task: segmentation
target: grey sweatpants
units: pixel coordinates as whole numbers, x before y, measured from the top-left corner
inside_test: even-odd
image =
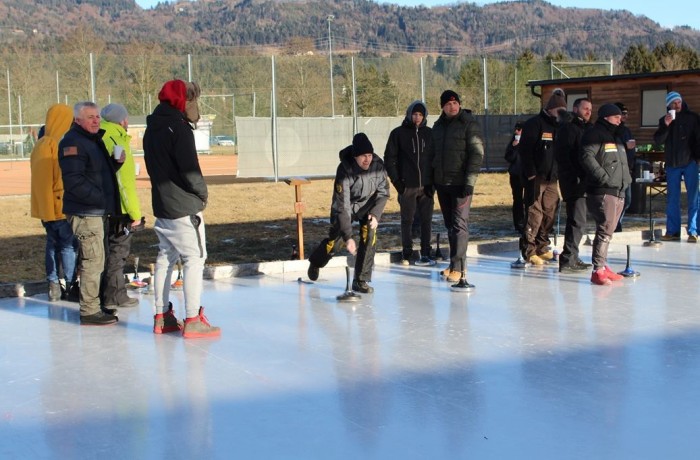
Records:
[[[159,248],[154,277],[154,290],[156,313],[162,313],[169,303],[170,283],[174,266],[177,262],[178,258],[182,258],[183,266],[183,288],[185,300],[186,318],[198,316],[203,282],[203,272],[206,256],[205,227],[201,211],[197,214],[176,219],[170,219],[156,218],[154,228],[159,240]]]

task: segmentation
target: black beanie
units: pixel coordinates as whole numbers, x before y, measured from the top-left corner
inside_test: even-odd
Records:
[[[443,107],[447,103],[454,100],[455,101],[459,103],[461,103],[459,96],[457,93],[451,90],[446,90],[441,94],[440,99],[440,106]]]
[[[598,111],[598,117],[601,118],[609,117],[610,116],[621,115],[622,113],[619,107],[612,103],[608,103],[601,106]]]
[[[357,133],[353,138],[352,144],[353,156],[354,157],[369,153],[375,153],[372,145],[366,134],[362,133]]]

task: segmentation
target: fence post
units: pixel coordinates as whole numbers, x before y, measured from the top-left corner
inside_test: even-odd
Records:
[[[302,193],[301,187],[306,184],[310,183],[310,180],[303,178],[291,178],[285,180],[286,184],[295,186],[295,201],[294,208],[297,220],[297,235],[299,260],[303,260],[304,258],[303,220],[302,216],[305,206],[302,201]]]

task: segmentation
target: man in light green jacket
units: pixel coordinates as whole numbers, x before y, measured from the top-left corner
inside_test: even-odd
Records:
[[[130,145],[131,136],[127,133],[128,125],[128,112],[123,105],[113,103],[104,107],[101,112],[102,121],[99,127],[104,130],[103,141],[110,155],[123,164],[117,172],[117,178],[121,208],[121,212],[108,218],[107,231],[109,242],[109,249],[106,259],[105,269],[101,283],[100,296],[103,307],[114,311],[118,308],[139,306],[138,300],[129,297],[126,290],[124,275],[124,267],[130,252],[131,240],[133,231],[142,229],[144,224],[136,189],[135,163]]]

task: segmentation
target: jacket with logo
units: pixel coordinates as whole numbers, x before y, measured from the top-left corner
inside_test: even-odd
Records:
[[[583,134],[581,142],[581,163],[586,173],[587,193],[598,195],[611,195],[624,198],[625,191],[632,181],[627,163],[625,147],[618,133],[618,127],[608,122],[603,118],[599,118],[593,126]]]
[[[361,169],[352,154],[351,144],[340,152],[341,161],[337,169],[334,185],[334,190],[331,207],[331,223],[337,224],[343,240],[347,241],[352,238],[352,221],[358,221],[371,214],[379,221],[389,197],[389,190],[387,177],[383,162],[379,156],[375,154],[368,170]]]

